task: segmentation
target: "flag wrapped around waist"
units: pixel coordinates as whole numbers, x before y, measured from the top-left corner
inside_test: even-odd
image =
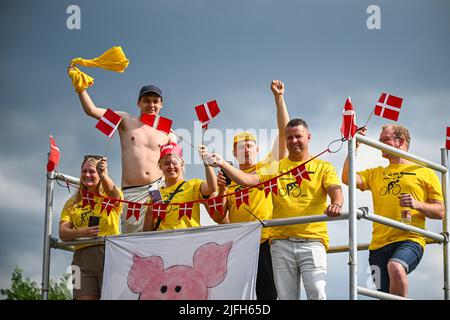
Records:
[[[128,65],[129,61],[120,46],[114,46],[106,51],[100,56],[96,58],[92,59],[75,58],[71,62],[71,67],[68,72],[71,79],[76,92],[80,92],[83,91],[89,87],[94,83],[94,79],[88,75],[78,69],[75,65],[80,65],[88,67],[97,67],[113,71],[120,72],[124,72]]]

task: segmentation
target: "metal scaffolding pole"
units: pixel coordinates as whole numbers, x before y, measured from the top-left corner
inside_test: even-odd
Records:
[[[443,286],[445,300],[450,300],[450,292],[449,283],[450,279],[449,262],[449,256],[450,250],[448,242],[449,238],[449,192],[449,175],[448,171],[442,174],[442,185],[444,200],[445,210],[445,214],[443,220],[443,233],[446,237],[446,241],[444,242],[443,249],[444,275],[444,288]],[[441,161],[442,165],[448,168],[448,152],[445,148],[441,148]]]
[[[54,171],[47,174],[46,187],[45,219],[44,228],[43,255],[42,277],[41,290],[41,296],[44,301],[48,299],[49,286],[50,264],[51,237],[52,216],[53,210],[53,199],[54,179],[55,175]]]
[[[348,152],[349,168],[348,175],[349,173],[348,182],[349,204],[349,263],[348,261],[349,269],[349,300],[357,300],[357,230],[356,226],[357,220],[355,191],[356,193],[356,181],[355,158],[355,145],[356,139],[349,139],[348,142]]]

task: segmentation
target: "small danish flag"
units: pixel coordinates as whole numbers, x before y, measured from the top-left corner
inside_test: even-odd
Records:
[[[51,172],[52,171],[58,166],[60,158],[60,151],[55,142],[52,136],[50,134],[50,152],[48,156],[47,171],[47,172]]]
[[[450,150],[450,127],[447,127],[446,134],[446,149],[449,150]]]
[[[241,204],[242,206],[242,203],[249,205],[249,189],[244,189],[239,191],[235,193],[236,205],[236,206],[238,210]]]
[[[85,207],[88,203],[93,211],[95,207],[95,202],[93,196],[94,195],[86,190],[82,190],[82,207]]]
[[[117,200],[109,198],[104,198],[102,202],[101,211],[102,213],[106,208],[106,212],[108,217],[111,211],[114,207],[117,201]]]
[[[402,98],[385,93],[382,93],[375,107],[374,111],[375,115],[389,119],[394,121],[398,120],[400,109],[404,98]]]
[[[267,198],[269,193],[272,192],[275,194],[277,194],[278,191],[277,186],[277,178],[273,178],[263,183],[265,195],[266,199]]]
[[[129,217],[134,216],[138,222],[140,216],[141,208],[141,203],[139,203],[129,202],[127,212],[126,219],[131,218]]]
[[[213,197],[215,198],[208,199],[207,202],[209,209],[209,214],[211,217],[213,216],[215,211],[217,211],[223,216],[224,216],[222,198],[224,197]]]
[[[341,127],[341,131],[343,135],[346,140],[351,140],[355,134],[358,127],[355,124],[356,118],[352,103],[350,97],[348,97],[345,103],[343,113],[343,118]]]
[[[202,105],[195,106],[195,110],[197,114],[198,118],[201,123],[203,129],[207,129],[208,124],[212,121],[213,117],[214,119],[220,111],[219,107],[216,100],[212,100]]]
[[[158,217],[162,220],[164,220],[166,216],[168,204],[160,202],[152,204],[153,212],[153,218],[158,218]]]
[[[167,134],[169,134],[171,129],[172,123],[173,121],[167,118],[157,115],[142,114],[141,117],[141,121],[146,124],[158,130],[162,131]]]
[[[110,109],[107,109],[103,116],[101,117],[95,127],[110,138],[111,138],[117,129],[122,119],[119,115]]]
[[[309,176],[308,171],[303,163],[301,165],[291,170],[290,171],[291,174],[293,174],[299,187],[300,187],[302,180],[305,179],[309,181],[311,181],[311,180]]]
[[[186,202],[188,203],[183,203],[179,204],[179,220],[185,215],[190,219],[191,219],[193,207],[193,202]]]

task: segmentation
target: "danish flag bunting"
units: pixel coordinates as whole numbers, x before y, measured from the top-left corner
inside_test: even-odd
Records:
[[[93,196],[94,195],[86,190],[82,190],[82,205],[83,209],[88,203],[93,211],[95,207],[95,202]]]
[[[263,183],[265,195],[266,199],[267,198],[269,193],[272,192],[275,194],[277,194],[278,190],[277,189],[277,178],[273,178]]]
[[[303,164],[289,171],[293,174],[299,187],[300,187],[302,180],[305,179],[309,181],[311,181],[307,170],[304,164]]]
[[[207,129],[208,124],[212,121],[213,117],[214,119],[220,111],[219,107],[216,100],[212,100],[202,105],[195,106],[195,110],[197,114],[198,118],[201,123],[203,129]]]
[[[446,134],[446,149],[449,150],[450,150],[450,127],[447,127]]]
[[[47,172],[51,172],[52,171],[58,166],[60,158],[60,151],[55,142],[52,136],[50,134],[50,152],[48,156],[47,171]]]
[[[209,209],[209,214],[211,217],[213,216],[215,211],[217,211],[223,216],[224,216],[222,198],[224,197],[215,197],[213,198],[207,200],[207,201]]]
[[[249,205],[249,189],[244,189],[239,191],[235,193],[236,205],[236,206],[238,210],[241,204],[242,206],[242,203]]]
[[[193,207],[193,202],[186,202],[188,203],[183,203],[179,204],[179,220],[185,215],[190,219],[191,219]]]
[[[141,122],[142,122],[158,130],[162,131],[167,134],[169,134],[171,129],[172,123],[173,121],[167,118],[157,115],[142,114],[141,117]]]
[[[153,218],[158,218],[158,217],[162,220],[164,220],[166,216],[168,204],[160,202],[152,204],[153,212]]]
[[[111,138],[117,129],[122,119],[119,115],[110,109],[107,109],[107,110],[96,125],[95,127],[110,138]]]
[[[100,214],[101,213],[106,209],[106,212],[108,217],[111,211],[114,207],[117,201],[117,200],[109,198],[104,198],[102,202],[101,210]]]
[[[126,218],[127,219],[134,215],[137,221],[139,220],[141,209],[141,204],[139,203],[129,202],[128,205],[127,213]]]
[[[382,93],[375,107],[374,111],[375,115],[389,119],[394,121],[398,120],[400,109],[404,98],[397,97],[386,93]]]
[[[355,134],[358,127],[355,125],[356,119],[355,113],[353,107],[350,96],[348,97],[345,103],[345,104],[343,112],[343,118],[341,127],[341,131],[343,135],[346,140],[351,140]]]

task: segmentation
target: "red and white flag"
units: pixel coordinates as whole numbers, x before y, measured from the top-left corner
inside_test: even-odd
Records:
[[[109,198],[104,198],[102,202],[101,212],[106,209],[106,212],[108,216],[116,204],[117,200]]]
[[[300,187],[302,180],[305,179],[311,182],[307,169],[304,164],[303,164],[289,171],[293,174],[299,187]]]
[[[266,199],[267,198],[269,193],[272,192],[275,194],[277,194],[278,191],[277,186],[277,178],[273,178],[263,183],[265,195]]]
[[[207,202],[209,209],[209,214],[211,217],[213,216],[215,211],[217,211],[223,216],[224,216],[222,198],[224,197],[219,197],[221,196],[217,197],[216,197],[208,199]]]
[[[82,190],[82,207],[85,207],[88,203],[93,211],[95,207],[94,195],[86,190]]]
[[[162,220],[164,220],[166,216],[168,204],[167,204],[160,202],[158,203],[156,203],[152,204],[153,211],[153,218],[159,218]]]
[[[375,115],[389,119],[394,121],[398,120],[400,110],[403,100],[403,98],[384,93],[382,93],[375,107],[374,111]]]
[[[50,134],[50,152],[48,156],[47,171],[47,172],[51,172],[52,171],[58,166],[60,158],[60,151],[55,142],[52,136]]]
[[[107,109],[103,116],[102,116],[98,122],[95,127],[110,138],[111,138],[117,129],[122,119],[119,115],[110,109]]]
[[[141,209],[141,205],[142,204],[138,203],[129,202],[127,212],[126,219],[128,219],[132,216],[135,216],[136,220],[139,221],[140,213]]]
[[[220,111],[219,107],[216,100],[212,100],[202,105],[195,106],[195,110],[197,114],[198,118],[201,123],[203,129],[207,129],[208,124],[212,121],[213,117],[214,119]]]
[[[244,189],[239,191],[235,193],[236,205],[237,209],[239,209],[240,205],[242,205],[244,203],[248,205],[249,205],[249,189]]]
[[[169,134],[171,129],[172,121],[170,119],[157,115],[142,114],[141,117],[141,121],[146,124],[158,130],[162,131],[167,134]]]
[[[449,150],[450,150],[450,127],[447,127],[446,134],[446,149]]]
[[[193,207],[193,202],[186,202],[188,203],[183,203],[179,204],[179,220],[185,215],[190,219],[191,219]]]
[[[356,117],[350,97],[348,97],[345,103],[343,113],[343,118],[341,127],[341,131],[343,135],[346,140],[351,140],[355,134],[358,127],[355,125],[356,119]]]

